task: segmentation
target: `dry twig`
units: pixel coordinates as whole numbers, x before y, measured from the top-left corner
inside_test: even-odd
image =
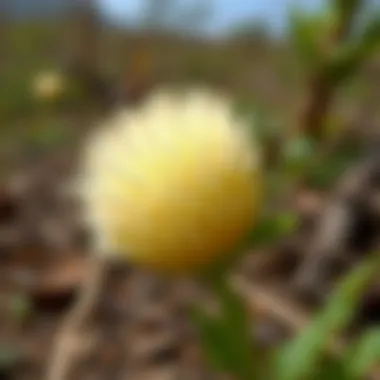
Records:
[[[75,344],[85,321],[92,309],[98,297],[102,282],[106,269],[105,262],[100,258],[95,256],[90,258],[90,270],[84,282],[77,302],[69,312],[62,324],[61,330],[58,333],[56,344],[50,361],[48,367],[46,380],[65,380],[73,363],[75,354]]]
[[[330,63],[329,60],[329,53],[347,39],[353,24],[357,7],[359,6],[359,1],[353,6],[351,6],[347,12],[341,12],[340,18],[331,31],[329,40],[325,42],[327,46],[326,62],[323,64],[312,74],[308,88],[309,91],[306,97],[307,101],[304,109],[301,115],[301,128],[310,136],[319,140],[323,137],[323,124],[332,104],[334,100],[334,94],[336,86],[326,74],[326,69]]]
[[[248,301],[249,307],[255,311],[259,310],[264,312],[282,322],[294,332],[300,330],[306,326],[309,320],[309,315],[294,305],[290,305],[289,302],[285,302],[277,296],[269,291],[269,290],[258,284],[254,284],[239,276],[240,277],[233,278],[233,285],[240,294]]]

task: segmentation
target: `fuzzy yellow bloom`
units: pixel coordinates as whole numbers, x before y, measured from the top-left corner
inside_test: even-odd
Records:
[[[195,270],[212,262],[229,253],[250,228],[257,214],[260,186],[258,153],[246,126],[236,119],[228,99],[203,90],[195,90],[185,94],[162,92],[155,94],[140,108],[120,112],[91,139],[85,152],[81,189],[85,206],[85,215],[94,231],[102,250],[122,255],[132,262],[163,271],[183,272]]]
[[[52,71],[46,71],[38,74],[34,77],[32,86],[32,90],[35,97],[42,100],[53,100],[57,98],[57,97],[61,95],[64,89],[64,81],[62,77],[58,72]]]

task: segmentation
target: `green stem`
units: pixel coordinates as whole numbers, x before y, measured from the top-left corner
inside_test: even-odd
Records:
[[[256,369],[254,365],[255,361],[255,357],[253,347],[251,340],[249,317],[244,307],[243,301],[231,288],[228,283],[228,278],[223,270],[209,277],[208,284],[213,291],[220,305],[221,321],[222,319],[227,344],[232,348],[231,359],[232,369],[235,375],[242,380],[250,380],[257,379]]]

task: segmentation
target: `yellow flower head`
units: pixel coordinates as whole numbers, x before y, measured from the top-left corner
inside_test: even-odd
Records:
[[[64,89],[64,81],[62,77],[58,72],[52,71],[45,71],[47,72],[42,72],[38,74],[34,77],[33,82],[32,90],[35,97],[42,100],[53,100],[61,95]]]
[[[103,129],[96,133],[86,150],[82,180],[82,189],[87,218],[95,233],[102,250],[123,255],[132,262],[163,271],[181,272],[194,270],[209,264],[230,252],[252,225],[257,210],[259,191],[258,154],[246,127],[235,118],[229,100],[200,89],[183,95],[167,92],[161,92],[152,96],[140,109],[122,111]]]

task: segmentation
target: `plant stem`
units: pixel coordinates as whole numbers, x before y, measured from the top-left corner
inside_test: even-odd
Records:
[[[310,79],[309,92],[306,105],[301,118],[301,124],[306,134],[319,142],[324,136],[324,122],[327,115],[334,100],[335,90],[337,86],[325,73],[330,64],[329,56],[331,52],[347,40],[354,24],[355,16],[363,2],[359,0],[345,0],[338,2],[336,11],[338,15],[336,23],[330,33],[329,40],[325,42],[331,46],[327,51],[325,61],[317,69]]]
[[[257,379],[256,369],[254,365],[256,356],[252,345],[248,313],[247,313],[242,300],[231,288],[228,282],[228,278],[225,272],[221,271],[210,278],[209,284],[220,305],[220,317],[224,324],[226,339],[233,349],[234,354],[232,360],[234,364],[234,373],[240,380],[248,380]]]

